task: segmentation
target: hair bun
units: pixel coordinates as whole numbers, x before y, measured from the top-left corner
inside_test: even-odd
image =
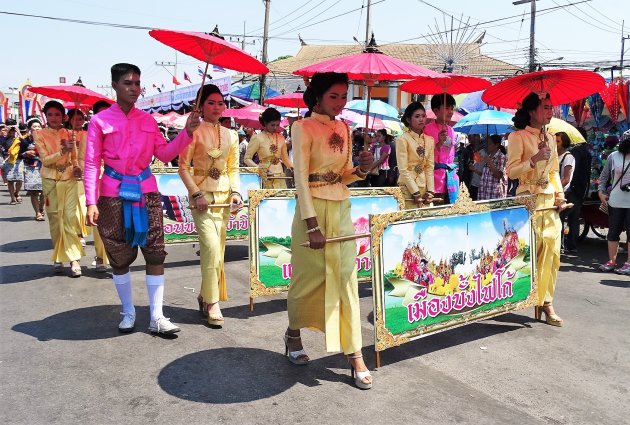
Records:
[[[303,94],[303,99],[308,108],[311,109],[316,105],[317,101],[313,90],[311,86],[309,85],[306,89]]]

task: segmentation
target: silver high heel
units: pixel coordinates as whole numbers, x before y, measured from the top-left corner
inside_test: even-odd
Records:
[[[289,351],[288,343],[289,339],[301,339],[301,336],[290,336],[286,332],[284,336],[285,350],[285,356],[287,356],[290,362],[296,365],[307,365],[309,361],[309,357],[303,349],[298,351]]]
[[[372,377],[369,370],[367,371],[356,371],[351,361],[349,360],[354,359],[358,359],[363,357],[361,353],[361,355],[348,355],[347,357],[350,365],[352,378],[354,379],[355,386],[361,389],[366,390],[372,388]],[[364,378],[370,378],[368,383],[364,382]]]

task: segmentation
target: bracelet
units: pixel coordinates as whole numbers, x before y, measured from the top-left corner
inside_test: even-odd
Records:
[[[195,200],[200,198],[204,196],[202,192],[201,191],[197,191],[199,192],[196,192],[192,194],[192,198]]]
[[[421,195],[421,192],[419,191],[414,192],[416,193],[411,194],[412,197],[419,196]]]
[[[320,230],[320,227],[318,226],[316,226],[312,228],[307,230],[306,233],[309,234],[314,232]]]

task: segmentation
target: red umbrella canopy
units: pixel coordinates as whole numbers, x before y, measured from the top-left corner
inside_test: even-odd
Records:
[[[562,105],[586,97],[603,89],[605,85],[605,79],[598,74],[591,71],[559,69],[524,74],[499,82],[485,91],[482,96],[482,100],[489,104],[503,108],[518,108],[523,99],[532,92],[537,93],[541,98],[549,94],[552,105]]]
[[[274,105],[278,106],[294,108],[307,108],[307,106],[304,102],[302,92],[296,92],[272,97],[265,100],[265,103]]]
[[[155,29],[149,31],[149,35],[164,44],[201,61],[237,71],[255,74],[265,74],[270,71],[264,64],[252,56],[218,36],[197,32],[178,31]]]
[[[258,104],[253,103],[243,108],[233,109],[226,109],[222,115],[224,117],[233,117],[236,119],[246,119],[253,120],[257,121],[260,114],[265,111],[265,107]]]
[[[343,73],[347,73],[349,80],[364,80],[369,86],[371,82],[377,81],[390,80],[403,80],[423,76],[432,76],[434,77],[442,75],[429,69],[405,62],[384,54],[378,49],[373,34],[369,45],[362,53],[333,59],[305,67],[295,71],[294,74],[306,77],[309,77],[316,73],[332,72]]]
[[[105,96],[84,87],[76,85],[70,86],[42,86],[29,88],[30,92],[42,95],[54,99],[59,99],[64,101],[68,101],[75,105],[91,105],[100,100],[106,101],[111,104],[113,100]]]
[[[400,87],[401,90],[412,93],[421,94],[432,94],[432,95],[444,93],[456,94],[469,93],[486,89],[492,86],[491,82],[478,77],[456,74],[439,74],[435,77],[419,77],[413,80],[403,83]]]

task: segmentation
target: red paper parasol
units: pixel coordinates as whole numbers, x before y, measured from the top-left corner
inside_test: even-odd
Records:
[[[105,96],[84,87],[76,85],[72,85],[70,86],[42,86],[29,88],[30,92],[42,95],[54,99],[58,99],[64,101],[68,101],[75,105],[75,107],[79,107],[82,105],[91,105],[100,100],[106,101],[111,104],[113,100]]]
[[[204,86],[209,64],[217,65],[226,68],[246,73],[255,74],[265,74],[269,72],[267,66],[249,54],[228,42],[219,34],[217,25],[211,34],[204,33],[166,30],[156,29],[149,31],[149,35],[159,41],[179,51],[202,61],[206,64],[202,79],[201,87]],[[201,89],[195,104],[199,107],[199,97],[201,94]]]
[[[254,74],[265,74],[270,71],[264,64],[252,56],[218,36],[218,30],[216,27],[212,34],[196,32],[176,31],[159,29],[149,30],[149,35],[159,41],[179,51],[195,58],[207,64],[208,63],[237,71]]]
[[[296,92],[272,97],[265,100],[265,103],[274,105],[279,106],[293,108],[298,108],[298,109],[307,107],[303,100],[303,92]]]
[[[552,105],[565,104],[586,97],[603,89],[605,85],[605,79],[598,74],[590,71],[559,69],[524,74],[499,82],[485,91],[482,96],[482,100],[489,104],[503,108],[517,108],[524,98],[532,92],[537,93],[541,98],[549,94]]]
[[[371,87],[378,81],[405,80],[423,76],[432,76],[437,78],[440,74],[432,70],[408,63],[384,54],[379,50],[373,34],[370,42],[363,52],[358,54],[332,59],[296,70],[293,74],[305,77],[309,77],[317,73],[331,72],[346,73],[350,80],[364,81],[367,86],[367,104],[366,117],[369,116],[369,107]],[[366,129],[370,125],[366,119]]]
[[[456,74],[438,74],[438,76],[428,77],[420,77],[402,84],[399,89],[410,93],[435,95],[445,93],[454,94],[469,93],[486,89],[492,86],[491,82],[478,77]]]
[[[446,97],[446,93],[453,94],[469,93],[486,89],[492,86],[491,82],[478,77],[455,74],[440,74],[436,77],[420,77],[404,83],[400,87],[401,90],[412,93],[437,95],[442,94]],[[459,118],[452,117],[451,122],[457,122],[462,117],[460,113]],[[431,111],[432,117],[430,117],[427,110],[427,118],[437,118]],[[446,98],[443,103],[446,104]]]

